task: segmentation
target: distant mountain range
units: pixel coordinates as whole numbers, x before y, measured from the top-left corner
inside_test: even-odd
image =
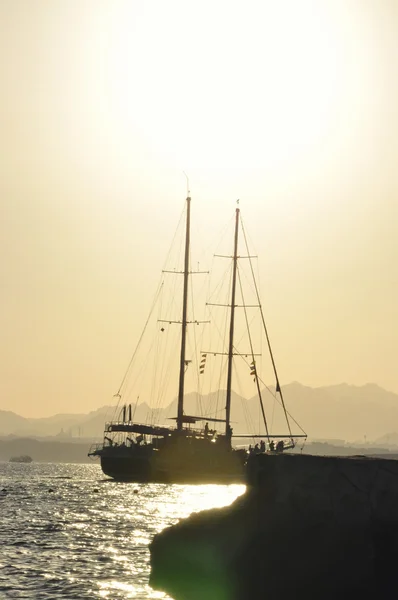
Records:
[[[375,384],[356,386],[345,384],[314,388],[294,382],[283,387],[283,391],[288,411],[305,430],[310,439],[330,439],[362,443],[372,442],[385,447],[398,445],[398,406],[398,395],[387,391]],[[55,436],[60,439],[77,438],[101,438],[105,421],[114,416],[114,407],[105,406],[86,414],[59,414],[51,417],[34,419],[21,417],[13,412],[0,410],[0,436],[48,437]],[[257,397],[245,399],[234,393],[232,400],[232,417],[234,433],[264,432],[259,404]],[[225,399],[225,392],[221,391],[200,399],[196,393],[187,394],[185,401],[185,409],[187,414],[221,417]],[[135,408],[134,419],[140,422],[152,422],[154,416],[159,424],[171,423],[170,419],[176,416],[176,400],[168,406],[153,413],[146,403],[141,403]],[[267,392],[264,395],[264,404],[270,430],[274,433],[286,433],[286,425],[281,407],[277,404],[271,394]],[[291,421],[292,431],[298,434],[299,428]]]

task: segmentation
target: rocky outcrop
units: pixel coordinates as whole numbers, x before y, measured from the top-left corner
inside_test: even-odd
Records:
[[[281,455],[260,455],[250,460],[247,492],[230,507],[198,513],[157,535],[151,545],[151,586],[166,591],[177,600],[241,600],[266,598],[272,600],[287,596],[296,600],[350,598],[398,598],[398,573],[396,567],[398,556],[398,461],[359,457],[321,457],[285,454]]]

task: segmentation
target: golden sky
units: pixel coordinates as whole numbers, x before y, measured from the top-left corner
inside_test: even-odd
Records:
[[[398,339],[398,234],[397,215],[398,169],[398,4],[393,0],[184,1],[180,0],[0,0],[0,199],[1,286],[0,407],[28,416],[89,411],[111,401],[145,319],[186,195],[185,171],[189,174],[193,203],[193,221],[205,248],[233,215],[237,197],[260,261],[264,306],[282,381],[319,385],[346,382],[359,385],[371,381],[398,393],[397,347]]]

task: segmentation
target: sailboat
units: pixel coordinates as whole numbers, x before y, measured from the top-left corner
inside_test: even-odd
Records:
[[[240,220],[240,207],[235,210],[234,239],[232,259],[232,273],[229,302],[226,306],[229,310],[228,336],[225,351],[219,353],[225,355],[227,368],[224,415],[187,415],[184,409],[186,371],[190,362],[187,358],[187,329],[190,322],[198,325],[199,321],[189,321],[188,310],[188,297],[190,274],[191,214],[191,198],[188,191],[186,206],[184,257],[182,300],[182,316],[178,323],[181,328],[179,359],[177,410],[174,426],[136,421],[132,404],[123,404],[116,418],[105,424],[103,443],[92,446],[88,456],[100,458],[102,471],[108,476],[118,481],[195,484],[216,483],[241,483],[245,481],[245,466],[251,452],[243,444],[239,447],[233,446],[233,438],[240,438],[241,442],[248,438],[262,437],[268,442],[261,441],[261,447],[256,444],[256,450],[271,452],[294,448],[299,438],[307,438],[303,430],[298,434],[293,435],[283,397],[256,284],[255,289],[270,356],[276,380],[275,395],[279,395],[289,429],[285,435],[272,436],[267,422],[261,390],[262,381],[257,371],[255,355],[251,340],[249,372],[255,381],[265,430],[261,434],[233,433],[231,416],[233,360],[237,353],[234,340],[238,265],[238,247]],[[207,352],[202,352],[199,370],[203,373]],[[208,423],[223,427],[222,431],[211,430]],[[273,437],[278,437],[278,443],[275,447]]]

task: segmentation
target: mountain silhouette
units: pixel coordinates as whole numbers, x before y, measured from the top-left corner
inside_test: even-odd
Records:
[[[398,441],[398,436],[393,434],[398,428],[398,394],[390,392],[375,384],[356,386],[343,383],[338,385],[315,387],[305,386],[295,381],[283,387],[284,397],[288,411],[307,433],[310,439],[337,439],[362,442],[378,440],[382,443],[390,438]],[[59,414],[45,418],[25,418],[10,411],[0,411],[0,435],[72,438],[101,438],[105,422],[117,416],[114,406],[104,406],[87,414]],[[265,433],[259,402],[257,396],[246,399],[233,392],[231,418],[234,433]],[[184,406],[186,414],[216,418],[222,418],[225,402],[225,391],[221,390],[210,395],[201,398],[195,393],[190,393],[185,396]],[[170,404],[153,412],[145,402],[132,407],[134,420],[145,423],[154,422],[170,425],[177,412],[177,400]],[[272,433],[281,434],[288,432],[282,408],[274,399],[275,388],[269,387],[262,395],[269,428]],[[292,419],[291,424],[293,433],[301,432]]]

